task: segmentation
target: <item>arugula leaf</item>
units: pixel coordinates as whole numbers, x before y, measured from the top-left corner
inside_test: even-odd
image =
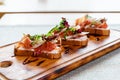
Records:
[[[70,31],[74,33],[76,31],[75,28],[71,27],[69,28],[67,28],[65,32],[66,32]]]
[[[69,27],[69,25],[65,18],[62,18],[62,19],[59,24],[60,25],[57,25],[49,31],[46,35],[46,37],[48,37],[54,35],[55,32],[60,32],[63,28],[68,27]]]
[[[42,36],[37,34],[36,35],[30,36],[30,38],[32,41],[31,45],[32,44],[33,45],[39,43],[39,41],[42,41]]]
[[[37,34],[29,37],[31,38],[29,39],[34,40],[39,40],[41,37],[41,35],[37,35]]]
[[[72,27],[68,29],[71,30],[69,31],[75,32],[75,28]]]
[[[59,27],[58,26],[57,24],[56,26],[49,31],[46,35],[48,38],[48,36],[52,36],[55,31],[60,31]]]
[[[65,23],[65,19],[63,17],[61,21],[60,20],[59,28],[61,29],[65,28],[64,21]]]

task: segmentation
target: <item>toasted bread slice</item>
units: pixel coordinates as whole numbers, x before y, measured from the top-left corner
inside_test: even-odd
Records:
[[[44,51],[39,54],[35,53],[33,49],[25,49],[21,47],[17,47],[17,45],[15,45],[14,51],[14,55],[17,56],[29,56],[38,57],[42,57],[52,59],[56,59],[61,57],[62,55],[62,53],[64,49],[61,47],[56,47],[54,50],[50,51]],[[19,44],[18,42],[17,44]]]
[[[78,34],[74,35],[66,37],[66,39],[62,39],[62,44],[65,45],[71,45],[78,46],[82,47],[87,46],[88,42],[88,39],[86,35],[85,35]]]
[[[95,34],[96,33],[96,29],[95,28],[91,28],[89,27],[84,29],[85,32],[89,32],[89,34]]]
[[[109,36],[110,34],[110,29],[97,28],[96,29],[96,33],[94,33],[98,35]]]
[[[109,36],[110,34],[110,29],[98,28],[92,28],[88,27],[90,28],[85,28],[84,31],[91,33],[89,34],[98,35]]]

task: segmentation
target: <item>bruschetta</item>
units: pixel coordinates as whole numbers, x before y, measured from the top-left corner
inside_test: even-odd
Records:
[[[75,23],[77,27],[78,24],[81,28],[83,32],[84,31],[91,33],[89,34],[98,35],[102,35],[109,36],[110,34],[110,28],[109,30],[108,26],[106,22],[106,19],[105,18],[97,19],[92,17],[88,15],[86,15],[84,16],[75,20],[77,21]]]
[[[82,46],[87,46],[88,40],[87,35],[82,33],[81,28],[78,26],[70,26],[65,18],[62,18],[62,20],[59,25],[58,25],[49,32],[49,33],[54,35],[55,34],[59,34],[60,38],[61,36],[62,41],[62,45],[68,45],[77,46],[84,47]]]
[[[52,59],[56,59],[61,57],[63,49],[62,46],[57,43],[58,40],[56,39],[53,40],[51,39],[52,40],[48,39],[50,40],[45,39],[44,40],[42,35],[36,35],[32,36],[28,34],[26,36],[25,34],[21,41],[18,42],[15,46],[14,52],[15,56],[30,56],[43,57]]]

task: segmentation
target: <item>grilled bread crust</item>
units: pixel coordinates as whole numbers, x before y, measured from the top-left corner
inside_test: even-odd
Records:
[[[84,35],[78,34],[73,36],[69,36],[65,39],[62,39],[62,44],[65,45],[69,45],[78,46],[82,47],[87,46],[88,42],[88,39],[86,35]]]
[[[97,35],[108,36],[110,35],[110,29],[98,28],[85,28],[84,30],[85,32],[89,32],[89,34]]]
[[[52,51],[44,51],[39,54],[35,53],[33,49],[28,49],[20,48],[19,46],[19,48],[15,45],[14,51],[14,55],[17,56],[29,56],[38,57],[42,57],[52,59],[56,59],[61,57],[64,50],[64,48],[62,47],[57,47]]]

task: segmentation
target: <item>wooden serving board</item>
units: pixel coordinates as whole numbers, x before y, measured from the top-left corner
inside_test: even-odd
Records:
[[[14,45],[10,45],[5,47],[1,47],[0,50],[0,61],[3,61],[8,60],[13,62],[13,64],[9,67],[4,68],[0,68],[0,76],[2,76],[6,79],[18,79],[22,80],[26,79],[30,80],[43,79],[43,80],[52,79],[56,78],[74,69],[97,58],[102,56],[115,49],[120,47],[120,32],[116,30],[111,30],[110,36],[94,36],[90,35],[89,38],[88,46],[85,47],[80,49],[74,48],[69,50],[69,53],[65,54],[65,52],[60,59],[52,59],[54,60],[38,57],[12,57],[14,54]],[[24,63],[23,65],[23,61],[25,61],[25,59],[32,60],[38,59],[34,62],[33,62],[26,64]]]

